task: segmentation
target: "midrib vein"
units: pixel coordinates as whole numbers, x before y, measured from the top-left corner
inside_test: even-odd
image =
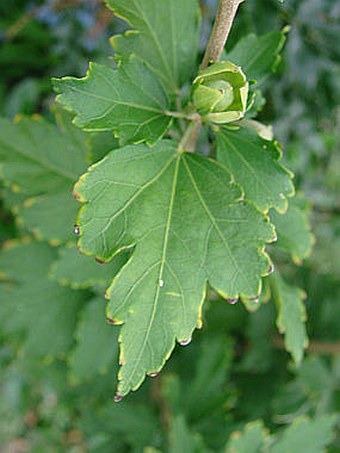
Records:
[[[159,299],[160,290],[161,290],[160,282],[162,279],[166,258],[172,214],[173,210],[174,202],[176,191],[179,167],[180,160],[177,156],[174,171],[173,182],[170,196],[168,214],[165,229],[164,235],[162,252],[160,264],[160,268],[157,282],[156,283],[156,289],[155,296],[153,302],[153,306],[150,318],[148,325],[140,351],[135,363],[134,367],[126,381],[130,383],[140,362],[143,353],[149,337],[157,311]]]

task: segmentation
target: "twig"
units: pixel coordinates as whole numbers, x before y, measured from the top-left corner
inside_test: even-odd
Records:
[[[162,382],[160,377],[157,377],[151,381],[151,397],[154,402],[158,408],[160,413],[160,418],[162,426],[165,432],[168,432],[170,428],[171,416],[171,411],[169,406],[166,400],[163,395],[162,390]]]
[[[322,354],[331,355],[340,355],[340,342],[335,342],[321,341],[313,340],[309,342],[309,346],[307,347],[306,351],[310,353]],[[280,337],[275,336],[272,338],[272,342],[275,348],[280,349],[285,349],[284,340]]]
[[[200,69],[204,69],[210,64],[208,63],[217,61],[220,57],[228,37],[239,5],[244,0],[220,0],[219,4],[213,29],[211,33],[207,48],[206,49]]]
[[[179,148],[188,152],[194,152],[195,150],[200,131],[202,123],[201,121],[197,122],[192,122],[188,127],[180,143]]]
[[[194,121],[190,122],[186,130],[183,135],[178,147],[179,150],[186,150],[184,151],[194,152],[196,143],[200,129],[201,125],[201,121],[193,122]]]

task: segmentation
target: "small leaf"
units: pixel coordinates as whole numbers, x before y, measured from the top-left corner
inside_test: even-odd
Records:
[[[86,77],[79,79],[72,77],[65,77],[61,79],[54,79],[54,88],[59,94],[56,99],[68,110],[76,114],[74,122],[77,126],[89,131],[102,131],[113,130],[119,137],[121,143],[134,143],[144,141],[152,143],[158,140],[166,131],[171,121],[170,117],[165,115],[169,102],[166,94],[155,75],[137,58],[132,56],[127,62],[114,69],[107,65],[91,63]]]
[[[126,262],[128,258],[128,252],[123,252],[115,256],[110,263],[104,265],[99,263],[92,258],[80,254],[75,244],[61,249],[59,259],[53,263],[50,272],[50,277],[65,286],[69,286],[74,289],[89,288],[95,288],[104,291],[114,276]]]
[[[47,273],[50,266],[56,257],[56,250],[43,243],[24,243],[15,242],[7,244],[6,248],[0,253],[0,271],[3,281],[0,285],[0,320],[2,331],[12,338],[18,338],[18,333],[23,332],[25,336],[22,352],[30,357],[57,357],[66,352],[72,346],[74,330],[76,326],[78,311],[81,306],[86,300],[86,294],[80,291],[73,291],[47,279]]]
[[[305,417],[300,417],[294,420],[294,421],[288,428],[284,430],[278,441],[271,446],[270,453],[299,453],[303,451],[310,453],[323,453],[325,447],[330,444],[335,436],[335,426],[339,417],[335,415],[326,414],[318,416],[313,419],[309,419]]]
[[[268,431],[264,426],[261,420],[249,423],[244,427],[242,431],[236,431],[232,433],[226,447],[226,453],[258,453],[262,451],[269,438]]]
[[[190,79],[195,68],[198,50],[199,22],[200,11],[197,0],[128,0],[106,0],[109,8],[118,16],[124,19],[134,30],[129,30],[123,35],[117,35],[112,38],[111,43],[118,57],[126,59],[133,53],[145,61],[160,79],[168,91],[177,93],[182,86]]]
[[[85,434],[85,438],[94,440],[90,447],[91,452],[136,452],[145,453],[145,445],[151,445],[158,437],[161,430],[159,425],[159,421],[151,404],[140,403],[135,401],[126,401],[122,404],[114,404],[110,401],[106,404],[98,404],[98,400],[98,396],[95,400],[97,404],[93,405],[88,404],[87,411],[83,410],[79,419],[81,430]],[[84,411],[86,414],[86,419],[84,416]]]
[[[72,379],[77,382],[96,376],[99,373],[106,373],[110,367],[113,370],[118,360],[118,350],[117,346],[118,334],[117,330],[107,323],[105,319],[103,299],[99,298],[95,298],[86,305],[82,313],[76,332],[76,337],[77,343],[71,352],[69,359],[70,368]]]
[[[313,395],[315,399],[320,405],[325,401],[332,401],[329,397],[330,392],[334,391],[334,383],[337,379],[337,375],[333,376],[330,369],[324,361],[324,357],[318,356],[308,356],[303,362],[297,372],[298,380],[309,395]]]
[[[225,128],[220,128],[217,134],[217,158],[232,174],[236,181],[244,190],[246,199],[254,202],[260,210],[267,211],[271,206],[282,213],[288,208],[287,197],[294,195],[294,187],[292,181],[292,173],[282,166],[278,161],[281,157],[281,152],[276,142],[265,140],[257,135],[254,131],[244,128],[236,130],[232,130]]]
[[[97,162],[107,155],[112,150],[119,148],[119,144],[118,140],[114,136],[114,134],[110,131],[106,131],[104,132],[95,132],[90,134],[89,143],[90,148],[89,159],[90,163],[94,163]]]
[[[278,309],[278,315],[276,323],[279,331],[285,335],[285,349],[290,352],[296,364],[299,365],[302,361],[304,350],[308,345],[308,339],[305,326],[306,318],[306,310],[303,301],[305,296],[303,291],[299,288],[289,285],[276,273],[271,278],[271,283],[272,293]]]
[[[74,135],[61,131],[52,125],[41,119],[24,119],[15,124],[5,119],[0,119],[0,175],[20,196],[16,205],[16,215],[21,223],[39,238],[59,243],[72,239],[74,219],[77,211],[77,205],[71,194],[74,183],[87,166],[85,158],[88,151],[85,141],[85,133]]]
[[[276,229],[278,239],[276,246],[286,251],[291,255],[294,262],[298,264],[310,255],[314,243],[314,239],[308,219],[308,214],[309,208],[305,201],[300,197],[295,197],[290,200],[288,209],[283,215],[271,210],[270,217]]]
[[[278,64],[281,60],[280,52],[285,42],[287,29],[284,29],[280,32],[274,31],[266,34],[259,37],[254,34],[250,34],[239,41],[231,51],[227,53],[226,58],[241,66],[246,75],[248,80],[255,79],[258,87],[271,72],[275,71]]]
[[[85,203],[77,219],[80,232],[79,248],[85,253],[96,255],[100,260],[108,261],[119,251],[125,248],[135,247],[130,259],[114,279],[107,294],[110,299],[107,312],[109,318],[124,324],[120,334],[122,366],[118,393],[122,396],[140,385],[146,374],[159,371],[174,347],[176,338],[179,342],[187,342],[191,337],[194,328],[201,325],[201,306],[204,299],[207,280],[220,293],[227,297],[254,297],[260,292],[261,280],[269,266],[268,259],[263,252],[264,243],[273,239],[273,230],[266,218],[253,207],[245,202],[238,202],[240,190],[230,182],[230,174],[214,161],[192,153],[178,152],[176,144],[167,140],[159,143],[151,149],[144,145],[130,146],[112,152],[80,179],[75,188],[79,200]]]
[[[229,374],[233,359],[233,349],[234,345],[230,338],[220,335],[205,338],[199,345],[199,349],[194,349],[185,353],[188,361],[192,364],[192,374],[189,379],[180,381],[181,389],[178,405],[191,422],[205,419],[207,412],[211,418],[220,410],[224,410],[227,401],[230,395],[226,386],[226,382],[228,382]]]
[[[203,444],[203,442],[198,433],[192,433],[187,425],[186,421],[183,415],[179,414],[172,418],[169,437],[170,437],[169,441],[169,453],[203,453],[207,451]]]

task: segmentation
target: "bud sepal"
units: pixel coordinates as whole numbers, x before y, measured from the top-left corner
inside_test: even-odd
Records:
[[[224,61],[215,63],[200,72],[193,82],[192,97],[193,104],[197,111],[203,118],[209,122],[217,124],[224,124],[239,120],[243,117],[246,111],[249,86],[247,79],[241,68],[229,61]]]

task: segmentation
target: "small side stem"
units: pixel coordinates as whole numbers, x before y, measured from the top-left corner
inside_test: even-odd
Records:
[[[196,145],[199,135],[202,123],[201,121],[197,122],[193,122],[189,125],[185,135],[182,137],[186,139],[184,141],[182,138],[180,145],[181,149],[182,149],[188,152],[195,152]],[[181,146],[182,143],[182,148]]]
[[[239,4],[243,2],[243,0],[220,0],[219,4],[213,29],[211,33],[208,45],[205,52],[201,66],[201,69],[205,69],[211,61],[213,62],[217,61],[220,57],[230,32]]]
[[[200,123],[192,122],[190,122],[186,129],[178,146],[178,149],[181,150],[189,151],[189,149],[187,148],[191,147],[190,143],[193,132],[197,127],[198,123],[200,126]]]
[[[191,114],[187,114],[180,112],[175,112],[166,110],[164,113],[165,113],[165,115],[180,119],[186,119],[192,121],[199,121],[200,117],[200,115],[196,113]]]

